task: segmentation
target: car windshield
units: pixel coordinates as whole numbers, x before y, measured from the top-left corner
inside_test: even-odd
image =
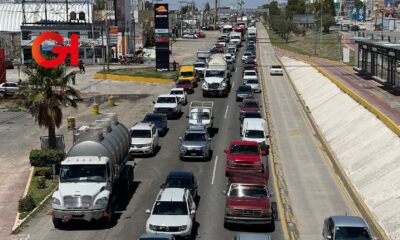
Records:
[[[242,185],[235,185],[233,186],[232,186],[229,192],[229,196],[236,197],[256,198],[264,198],[268,197],[268,192],[265,186]]]
[[[240,86],[238,90],[240,92],[248,92],[252,91],[250,86]]]
[[[190,189],[192,187],[191,184],[191,180],[188,178],[175,178],[171,177],[173,178],[167,178],[167,180],[165,186],[167,188],[185,188]]]
[[[203,133],[187,133],[184,138],[184,141],[205,141],[206,139],[205,134]]]
[[[278,65],[273,65],[272,68],[280,69],[282,67]]]
[[[157,103],[176,103],[176,101],[175,97],[160,97],[157,99]]]
[[[180,72],[180,76],[183,77],[192,77],[193,76],[193,72]]]
[[[256,76],[256,72],[250,71],[249,72],[245,72],[245,76]]]
[[[153,122],[162,121],[162,117],[161,116],[151,115],[146,115],[143,121],[144,122]]]
[[[252,80],[249,80],[245,83],[252,84],[259,84],[259,81],[255,79],[250,79]]]
[[[194,67],[199,68],[204,68],[205,66],[205,64],[203,63],[196,63],[195,62]]]
[[[178,85],[190,85],[191,83],[191,81],[189,80],[180,80],[182,81],[178,81],[177,84]]]
[[[242,37],[240,36],[232,36],[231,39],[240,39]]]
[[[360,227],[336,227],[335,232],[335,240],[369,240],[372,238],[371,237],[367,229],[368,228]]]
[[[230,55],[226,55],[225,58],[227,59],[231,59],[231,56]]]
[[[207,120],[211,117],[210,116],[208,112],[193,112],[192,114],[191,112],[190,119],[195,120],[199,120],[199,119],[203,120]]]
[[[252,56],[252,53],[248,52],[246,52],[245,51],[244,56]]]
[[[185,202],[162,201],[161,201],[157,201],[154,206],[152,214],[155,215],[186,215],[188,214],[188,210]]]
[[[207,70],[206,73],[206,77],[219,77],[223,78],[224,76],[224,71],[214,70]]]
[[[253,101],[248,101],[243,103],[243,108],[258,108],[258,103]]]
[[[246,130],[245,137],[250,138],[264,138],[264,132],[259,130],[248,130],[247,132]]]
[[[230,153],[233,154],[239,154],[250,155],[254,155],[259,154],[259,150],[258,145],[248,145],[236,144],[238,145],[233,145],[232,144]]]
[[[63,165],[61,166],[60,175],[60,182],[62,183],[73,182],[106,182],[106,165],[94,164],[86,165],[78,164],[76,165]]]
[[[261,113],[257,112],[245,112],[244,114],[244,118],[262,118]]]
[[[151,130],[132,130],[131,133],[131,137],[134,138],[151,138]]]
[[[169,93],[172,95],[182,95],[185,93],[181,90],[174,90]]]

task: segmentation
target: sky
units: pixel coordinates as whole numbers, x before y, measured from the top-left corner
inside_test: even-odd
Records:
[[[244,8],[256,8],[261,5],[265,4],[270,1],[268,0],[244,0],[245,2]],[[215,0],[194,0],[195,3],[197,7],[203,9],[207,1],[209,3],[212,9],[213,8]],[[175,9],[179,8],[179,2],[183,0],[165,0],[163,1],[159,1],[162,2],[169,3],[170,7],[170,9]],[[237,0],[219,0],[220,4],[220,6],[226,6],[233,5],[238,6],[237,4]],[[184,0],[182,1],[192,2],[192,0]]]

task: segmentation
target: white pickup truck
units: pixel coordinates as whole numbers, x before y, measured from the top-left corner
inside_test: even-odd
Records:
[[[192,101],[190,104],[189,114],[188,119],[189,117],[189,127],[203,127],[209,129],[213,128],[213,122],[214,118],[213,113],[213,102],[211,101]]]

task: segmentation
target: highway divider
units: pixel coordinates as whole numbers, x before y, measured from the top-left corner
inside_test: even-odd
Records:
[[[137,82],[156,83],[168,84],[173,82],[174,81],[170,79],[154,78],[143,77],[135,76],[122,75],[112,74],[96,73],[94,78],[97,79],[104,79],[122,81]]]

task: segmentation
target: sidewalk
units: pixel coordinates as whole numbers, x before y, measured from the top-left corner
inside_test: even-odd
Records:
[[[376,108],[387,116],[399,126],[400,126],[400,93],[393,90],[388,89],[383,85],[373,80],[365,79],[360,76],[350,67],[344,64],[324,59],[306,56],[276,48],[276,54],[280,57],[285,56],[306,61],[319,66],[321,68],[354,91]]]

